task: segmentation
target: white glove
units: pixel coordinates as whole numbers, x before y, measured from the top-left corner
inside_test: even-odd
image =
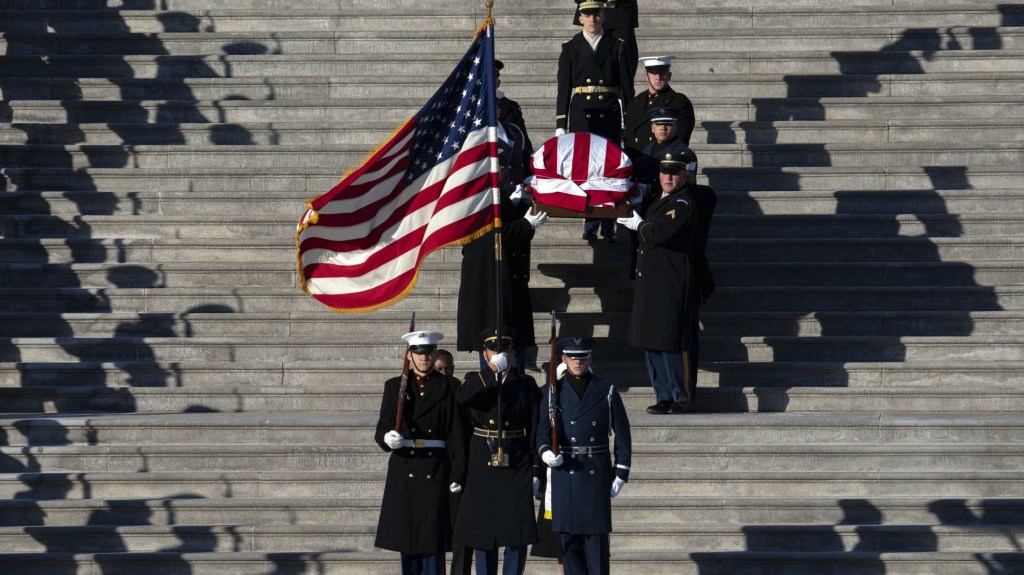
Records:
[[[556,379],[561,379],[564,375],[567,370],[568,370],[568,366],[563,362],[558,365],[556,369]]]
[[[546,450],[542,455],[542,461],[550,467],[552,468],[559,467],[563,462],[563,456],[560,454],[556,455],[550,450]]]
[[[386,433],[384,437],[384,442],[387,446],[393,450],[400,449],[403,437],[400,433],[394,430],[391,430]]]
[[[527,212],[524,217],[531,225],[535,229],[546,223],[549,217],[546,212],[541,211],[536,213]]]
[[[532,477],[533,493],[535,498],[539,498],[541,494],[540,487],[540,482],[539,478],[535,477],[533,479]]]
[[[517,185],[513,192],[510,194],[509,198],[515,206],[518,206],[524,197],[524,193],[522,185]]]
[[[610,493],[611,498],[616,497],[620,492],[625,483],[625,481],[620,478],[616,477],[613,482]]]
[[[562,128],[557,128],[555,132],[555,137],[559,137],[565,134],[566,130]]]
[[[507,352],[502,352],[492,356],[489,362],[494,367],[496,372],[499,373],[504,372],[509,366],[509,360]]]
[[[455,482],[452,482],[449,487],[451,493],[456,494],[461,492],[463,488],[462,487],[462,486]]]
[[[625,218],[617,218],[616,221],[617,223],[622,225],[631,230],[635,231],[644,220],[639,215],[634,212],[631,217]]]

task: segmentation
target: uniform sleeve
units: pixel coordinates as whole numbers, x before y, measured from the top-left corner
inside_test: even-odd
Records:
[[[397,412],[399,381],[398,379],[392,379],[385,383],[378,421],[376,427],[374,439],[377,444],[386,452],[392,451],[384,442],[383,438],[386,433],[394,429]]]
[[[546,411],[541,413],[540,408],[544,395],[541,390],[537,385],[536,381],[530,378],[531,385],[530,390],[531,420],[527,429],[529,442],[530,445],[536,445],[537,441],[538,424],[540,419],[545,419]],[[539,453],[533,449],[531,458],[534,477],[537,477],[541,467],[541,461]]]
[[[628,481],[631,463],[631,432],[628,417],[620,395],[617,390],[612,393],[610,410],[612,418],[611,427],[614,431],[615,475],[624,481]]]
[[[556,128],[567,129],[567,120],[572,88],[572,65],[567,44],[563,44],[558,64],[557,79],[556,119],[555,120]]]
[[[468,416],[459,402],[452,400],[452,421],[446,443],[451,465],[451,473],[450,480],[461,485],[465,485],[466,470],[468,457],[468,433],[467,426]],[[448,378],[449,385],[458,390],[459,382],[453,378]]]
[[[456,399],[458,403],[465,406],[472,403],[489,388],[486,382],[490,381],[492,387],[495,382],[493,372],[489,371],[485,373],[479,372],[471,372],[466,375],[461,385],[457,388],[456,395]]]
[[[634,79],[629,73],[629,63],[625,60],[626,56],[625,51],[625,43],[620,39],[617,46],[618,54],[618,60],[619,64],[621,105],[624,106],[633,100],[635,92],[634,87]]]
[[[679,122],[678,138],[689,146],[690,141],[695,125],[695,117],[694,108],[689,98],[682,94],[676,93],[681,98],[678,107],[681,111],[681,116]]]
[[[693,207],[688,199],[680,197],[673,201],[673,205],[670,210],[675,210],[674,216],[653,218],[642,222],[637,230],[641,241],[657,245],[665,244],[678,232],[691,224],[691,214]]]
[[[534,442],[535,452],[538,456],[544,452],[551,449],[551,423],[548,416],[550,392],[550,386],[547,385],[542,388],[541,397],[538,408],[538,415],[535,432]]]

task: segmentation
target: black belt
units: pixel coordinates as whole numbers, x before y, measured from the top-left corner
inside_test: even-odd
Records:
[[[589,454],[606,453],[609,449],[609,445],[603,445],[601,446],[572,446],[561,448],[565,451],[574,454]]]
[[[472,433],[476,436],[488,438],[498,438],[498,431],[485,429],[474,427],[474,432]],[[502,432],[502,438],[519,438],[526,437],[526,429],[515,429],[513,430],[506,430]]]

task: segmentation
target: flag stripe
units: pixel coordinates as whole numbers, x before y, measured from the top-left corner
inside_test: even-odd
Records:
[[[594,134],[580,132],[567,134],[547,140],[534,154],[532,160],[534,175],[527,181],[533,188],[538,202],[582,212],[589,206],[620,203],[626,200],[632,188],[632,165],[629,159],[615,143]]]

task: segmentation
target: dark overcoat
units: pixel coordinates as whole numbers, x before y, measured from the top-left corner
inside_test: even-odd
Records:
[[[581,32],[563,44],[559,58],[557,78],[556,127],[575,132],[590,132],[604,137],[619,145],[621,136],[623,103],[632,99],[634,91],[632,78],[629,74],[625,61],[623,42],[607,34],[603,35],[598,44],[597,51],[593,50]],[[573,93],[576,87],[609,88],[616,92]]]
[[[376,547],[404,553],[436,553],[450,548],[449,486],[452,481],[464,485],[466,451],[462,411],[455,398],[458,383],[456,379],[434,372],[428,376],[421,396],[413,390],[417,384],[411,380],[400,433],[407,439],[424,439],[445,440],[445,448],[423,448],[405,447],[392,451],[384,442],[384,435],[395,427],[400,377],[392,378],[386,382],[374,439],[382,449],[391,453],[375,541]]]
[[[631,462],[631,437],[629,421],[620,396],[614,384],[600,377],[592,377],[581,398],[574,389],[563,381],[557,387],[557,401],[561,408],[557,417],[559,443],[563,448],[563,464],[551,470],[551,489],[552,531],[573,534],[598,534],[612,532],[610,489],[615,476],[627,481]],[[536,432],[538,455],[550,449],[551,423],[547,416],[551,389],[546,386],[540,407],[541,415]],[[609,446],[605,453],[589,454],[570,454],[568,446],[580,447]],[[609,452],[614,450],[614,466]]]
[[[717,202],[717,194],[711,187],[703,185],[691,185],[691,193],[695,204],[698,220],[695,238],[695,246],[694,251],[696,259],[694,272],[698,299],[701,305],[705,302],[715,290],[716,286],[710,266],[706,256],[706,248],[712,219]]]
[[[501,386],[501,416],[505,431],[526,429],[526,437],[505,439],[503,446],[509,456],[509,468],[496,468],[488,465],[491,455],[487,438],[473,434],[470,441],[466,483],[456,521],[453,539],[455,543],[481,549],[532,544],[537,541],[532,488],[533,477],[539,468],[539,460],[533,450],[533,435],[536,429],[540,391],[533,379],[511,368]],[[473,428],[496,431],[498,427],[498,392],[494,372],[469,372],[457,393],[458,401],[463,405]]]
[[[535,346],[535,340],[531,299],[529,289],[530,265],[530,243],[534,235],[534,227],[523,217],[529,208],[523,201],[517,208],[503,191],[501,208],[503,253],[502,266],[502,325],[514,328],[517,334],[516,343],[522,347]],[[494,327],[496,320],[497,300],[494,245],[494,230],[463,246],[457,317],[457,349],[461,351],[483,351],[479,335],[483,330]]]
[[[521,148],[521,156],[514,167],[521,169],[520,175],[513,175],[513,183],[519,183],[527,176],[532,175],[531,156],[534,150],[532,143],[529,137],[521,107],[519,103],[506,97],[500,97],[497,104],[499,120],[506,128],[510,125],[517,127],[522,137]]]
[[[651,123],[647,111],[652,108],[674,108],[680,110],[681,114],[678,123],[677,138],[688,146],[695,126],[695,117],[693,105],[689,98],[668,86],[652,97],[646,89],[627,103],[625,114],[623,139],[625,150],[635,162],[646,146],[655,142],[651,128]]]
[[[630,345],[644,349],[681,353],[691,330],[690,326],[697,311],[694,276],[694,251],[697,217],[689,187],[685,185],[673,193],[657,199],[647,208],[644,220],[637,229],[639,241],[633,307],[628,335]]]

